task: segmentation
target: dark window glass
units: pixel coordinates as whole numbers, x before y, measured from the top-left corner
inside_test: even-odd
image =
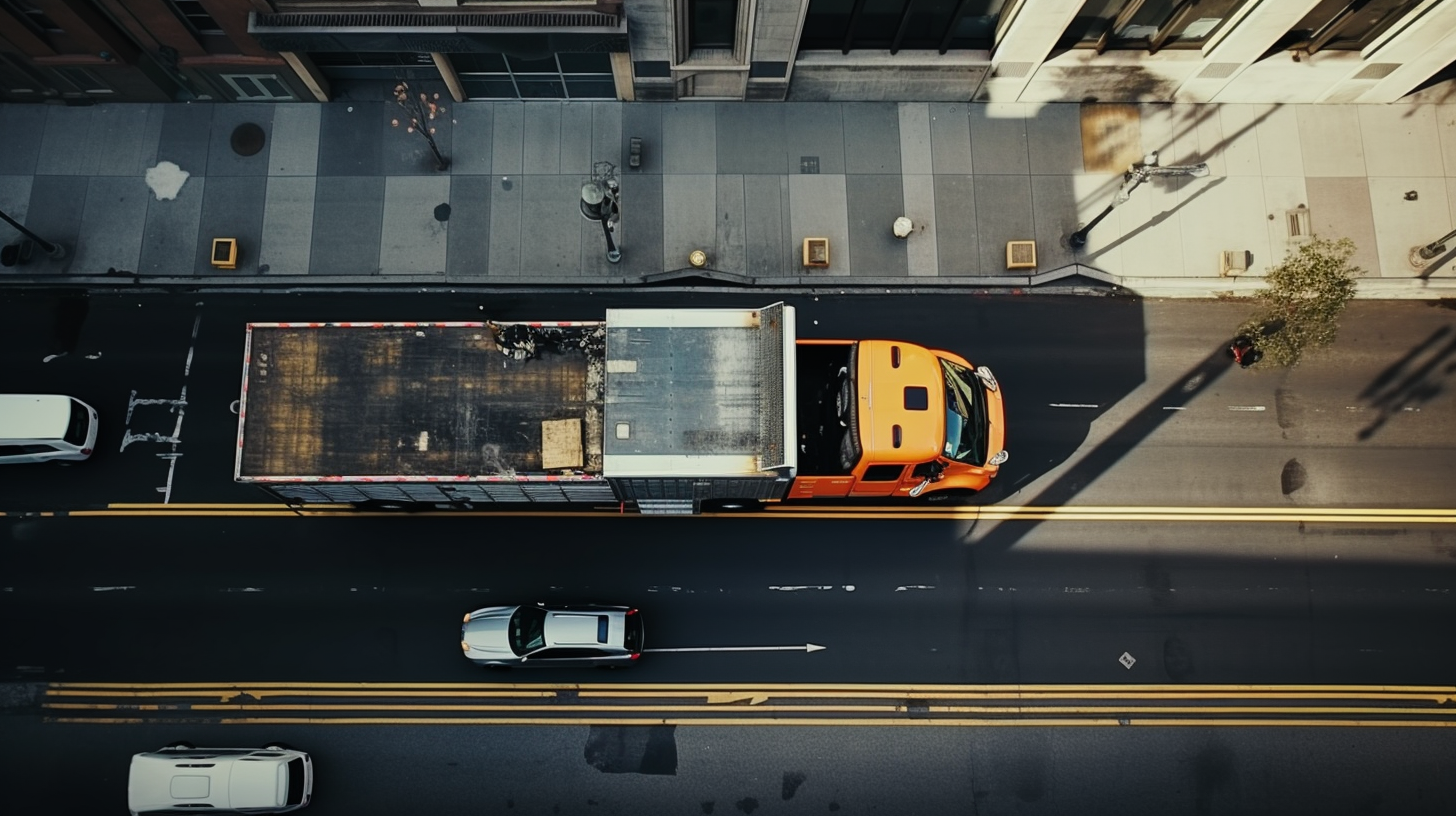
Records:
[[[1288,36],[1286,48],[1298,50],[1361,50],[1400,21],[1422,1],[1420,0],[1324,0],[1295,25]]]
[[[21,446],[15,445],[0,445],[0,457],[23,455],[25,452]]]
[[[517,99],[519,96],[512,80],[508,77],[502,77],[482,78],[478,77],[462,77],[461,81],[467,96],[471,99]]]
[[[805,20],[801,49],[844,49],[846,33],[850,33],[849,44],[850,49],[882,49],[895,47],[895,38],[900,35],[899,49],[938,50],[942,48],[990,48],[1006,0],[864,0],[858,19],[853,16],[855,0],[811,0]]]
[[[48,454],[57,452],[59,450],[55,446],[47,444],[29,444],[21,446],[24,453],[29,454]]]
[[[822,50],[842,48],[844,38],[851,16],[855,0],[811,0],[806,16],[800,45],[801,49]]]
[[[560,53],[558,57],[562,73],[587,73],[608,74],[612,73],[610,56],[606,53]]]
[[[274,98],[292,98],[292,91],[280,80],[275,76],[255,77],[268,95]]]
[[[734,47],[735,40],[737,9],[737,0],[689,0],[689,47],[693,49],[730,49]]]
[[[459,73],[504,73],[508,70],[503,56],[499,54],[481,53],[459,53],[450,55],[451,62]]]
[[[66,432],[63,437],[65,441],[73,445],[84,446],[90,427],[90,413],[81,403],[71,399],[71,411]]]
[[[517,77],[517,84],[522,99],[541,98],[565,98],[565,92],[560,78],[549,78],[545,79],[535,78],[527,80]]]
[[[634,75],[640,78],[667,78],[671,76],[670,63],[664,60],[660,61],[652,60],[650,61],[634,61]]]
[[[905,469],[905,465],[890,465],[879,464],[868,466],[862,479],[865,482],[893,482],[899,480]]]
[[[982,2],[967,2],[967,8],[956,23],[950,44],[950,48],[990,50],[994,45],[995,35],[1001,13],[1005,4],[1004,0],[986,0]]]
[[[928,410],[928,389],[923,386],[905,386],[904,391],[903,403],[906,410],[916,410],[921,411]]]
[[[573,99],[617,99],[615,83],[610,80],[580,79],[569,76],[565,79],[568,96]]]
[[[168,0],[169,4],[177,15],[182,19],[198,34],[221,34],[225,33],[198,0]]]
[[[554,56],[541,59],[524,59],[508,55],[507,60],[511,71],[516,74],[528,74],[532,73],[557,74],[559,70]]]
[[[906,0],[864,0],[864,5],[860,16],[854,27],[852,48],[889,49],[906,7]]]
[[[516,655],[525,655],[544,646],[544,625],[547,617],[546,612],[538,607],[522,606],[513,613],[508,624],[509,645]]]
[[[933,49],[938,47],[952,23],[952,18],[959,4],[959,0],[911,0],[903,37],[900,42],[900,47],[906,49]]]
[[[286,799],[286,805],[300,805],[303,801],[305,775],[304,762],[302,758],[294,758],[288,762],[287,767],[288,783]]]
[[[1175,47],[1196,48],[1205,43],[1247,0],[1113,0],[1087,0],[1063,35],[1058,47],[1094,47],[1106,35],[1106,47],[1120,49]]]
[[[552,660],[585,659],[599,658],[605,656],[600,650],[588,648],[552,648],[530,656],[532,660]]]

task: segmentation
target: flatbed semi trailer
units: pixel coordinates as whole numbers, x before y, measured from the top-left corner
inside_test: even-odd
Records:
[[[940,352],[893,341],[797,340],[794,307],[781,303],[758,309],[608,309],[605,321],[382,323],[254,323],[248,325],[234,479],[262,487],[286,503],[471,509],[500,504],[563,502],[634,507],[644,513],[679,514],[788,499],[966,493],[984,487],[1005,457],[1000,390],[990,372],[957,359],[970,392],[958,395]]]

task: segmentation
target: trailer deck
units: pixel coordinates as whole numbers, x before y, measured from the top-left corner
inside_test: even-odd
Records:
[[[512,330],[522,324],[452,323],[249,324],[235,477],[242,482],[291,482],[527,481],[601,477],[604,328],[601,322],[530,324],[530,332]],[[509,341],[513,333],[523,341],[514,349]]]

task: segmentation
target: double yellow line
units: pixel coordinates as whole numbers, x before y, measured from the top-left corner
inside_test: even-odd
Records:
[[[125,724],[171,722],[218,724],[398,725],[727,725],[1068,727],[1073,726],[1456,727],[1456,686],[1188,685],[587,684],[465,683],[257,683],[56,683],[46,686],[39,702],[48,722]]]
[[[928,507],[920,506],[833,507],[788,504],[768,506],[763,513],[722,514],[744,519],[905,519],[978,521],[1183,522],[1248,522],[1402,524],[1456,524],[1456,509],[1233,507],[1047,506]],[[34,516],[105,517],[304,517],[401,516],[400,512],[356,510],[349,505],[312,505],[295,509],[278,504],[178,504],[116,503],[101,509],[43,512]],[[614,508],[588,512],[545,508],[526,510],[474,510],[465,514],[480,516],[521,516],[645,518],[634,513],[621,514]],[[409,516],[461,516],[463,511],[423,511]]]

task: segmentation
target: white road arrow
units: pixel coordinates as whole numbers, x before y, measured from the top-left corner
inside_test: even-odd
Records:
[[[798,651],[813,652],[823,650],[828,647],[811,643],[802,645],[784,646],[744,646],[710,647],[653,648],[646,649],[642,651],[655,653],[674,652],[724,652],[747,651]]]

